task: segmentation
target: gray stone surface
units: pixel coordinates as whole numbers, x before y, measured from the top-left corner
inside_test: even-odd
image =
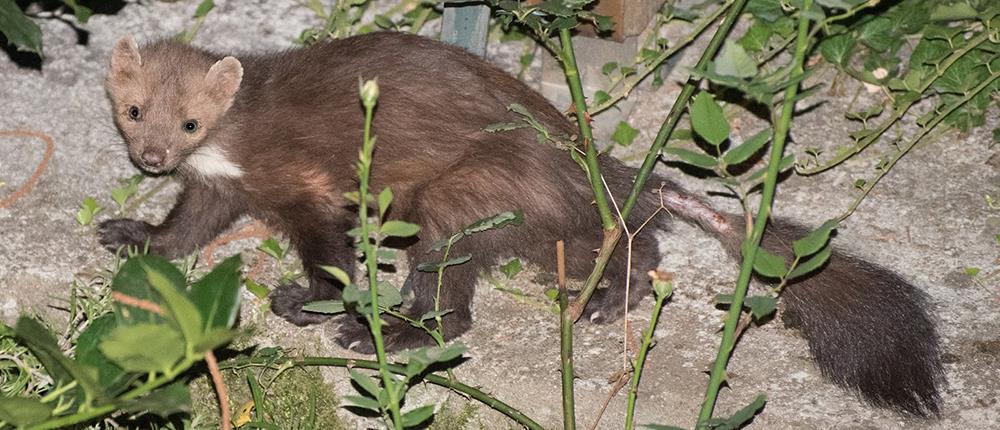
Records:
[[[771,400],[751,428],[926,429],[997,428],[1000,417],[998,288],[996,281],[972,282],[962,271],[968,265],[996,271],[1000,214],[986,205],[983,195],[1000,196],[1000,176],[988,161],[995,153],[989,132],[1000,124],[994,111],[987,125],[968,134],[946,133],[909,154],[843,226],[835,241],[844,248],[898,271],[929,294],[936,309],[947,358],[943,416],[938,420],[924,421],[865,406],[849,394],[823,380],[809,358],[804,339],[776,321],[750,330],[743,338],[730,365],[730,388],[723,391],[717,410],[720,416],[734,411],[763,391]],[[55,155],[33,192],[0,213],[0,314],[9,324],[19,312],[35,310],[55,320],[66,317],[57,307],[75,275],[108,266],[111,257],[97,245],[94,228],[78,226],[73,217],[82,198],[94,195],[105,209],[98,220],[114,216],[109,190],[134,173],[112,124],[103,87],[104,72],[111,46],[120,35],[134,34],[142,41],[181,32],[198,2],[187,2],[130,4],[116,16],[94,16],[88,25],[89,44],[78,45],[76,33],[63,22],[44,20],[46,58],[41,71],[21,68],[0,54],[0,130],[27,128],[41,131],[55,138]],[[690,227],[680,226],[662,237],[663,269],[677,273],[676,292],[656,331],[657,344],[645,371],[639,399],[638,422],[692,426],[708,379],[703,373],[716,353],[721,313],[710,304],[713,295],[731,290],[737,272],[717,243]],[[455,371],[460,379],[489,391],[552,429],[560,426],[557,318],[531,301],[522,301],[480,282],[474,310],[476,324],[461,340],[470,347],[469,360]],[[221,50],[254,51],[285,48],[314,18],[294,0],[243,2],[219,1],[195,43]],[[775,214],[813,225],[842,212],[853,198],[852,181],[872,174],[876,159],[889,148],[881,145],[828,173],[812,177],[792,176],[781,184]],[[583,322],[575,327],[578,423],[589,427],[608,392],[607,378],[622,368],[623,323],[599,326]],[[824,90],[820,97],[828,102],[796,118],[792,151],[801,153],[807,146],[831,149],[848,141],[847,132],[855,127],[841,116],[858,87],[846,82],[836,94]],[[279,345],[307,353],[351,355],[335,346],[331,325],[300,329],[261,311],[261,302],[248,295],[242,322],[257,323],[261,345]],[[679,87],[676,82],[697,48],[684,59],[664,87],[654,91],[645,87],[636,92],[631,124],[642,131],[632,147],[615,152],[632,163],[654,135]],[[32,139],[0,138],[0,196],[5,196],[28,177],[40,159],[44,146]],[[177,191],[174,185],[142,206],[135,217],[155,221],[164,215]],[[553,278],[530,270],[503,284],[539,296]],[[613,398],[598,428],[620,428],[625,402],[624,391]],[[718,189],[666,165],[658,170],[702,195]],[[762,127],[759,119],[737,109],[727,109],[740,124],[734,133],[746,138]],[[509,428],[514,425],[482,406],[472,427]],[[419,387],[410,404],[461,398],[441,390]],[[345,372],[331,369],[324,374],[340,395],[353,393]],[[648,299],[629,316],[635,329],[646,326],[652,301]],[[514,54],[494,45],[489,56],[510,68],[521,47]],[[223,249],[219,254],[253,249],[256,241],[246,239]],[[880,95],[861,92],[857,105],[881,102]],[[280,273],[271,263],[260,279],[272,283]],[[736,210],[734,200],[711,197],[721,207]],[[826,70],[817,79],[833,80],[833,71]],[[354,420],[359,428],[373,423]],[[345,419],[357,420],[342,409]]]

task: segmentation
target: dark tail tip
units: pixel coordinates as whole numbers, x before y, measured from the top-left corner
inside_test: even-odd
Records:
[[[786,322],[801,329],[807,338],[811,353],[824,376],[859,395],[871,404],[925,417],[938,415],[941,402],[939,392],[945,382],[940,356],[940,348],[934,322],[928,313],[925,295],[893,272],[855,257],[834,253],[824,268],[810,277],[789,287],[784,295]]]

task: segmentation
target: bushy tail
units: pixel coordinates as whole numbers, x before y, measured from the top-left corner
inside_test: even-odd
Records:
[[[806,335],[811,353],[826,378],[856,393],[872,404],[923,416],[939,414],[939,390],[944,384],[938,336],[923,293],[890,270],[835,250],[824,267],[805,277],[793,281],[783,293],[784,319],[787,325],[799,328]],[[660,199],[673,215],[700,226],[720,239],[732,257],[740,258],[740,244],[746,233],[742,217],[717,212],[705,203],[671,184],[663,188]],[[767,226],[762,246],[773,253],[791,257],[791,242],[807,235],[809,229],[779,220]]]

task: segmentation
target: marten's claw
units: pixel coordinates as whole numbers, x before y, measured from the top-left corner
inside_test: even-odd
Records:
[[[314,301],[309,289],[301,287],[296,283],[292,282],[278,287],[269,295],[271,302],[271,308],[274,313],[292,324],[299,326],[304,326],[321,323],[331,319],[330,315],[305,311],[301,310],[304,304]]]
[[[100,224],[98,229],[99,243],[105,248],[112,252],[117,252],[123,249],[134,248],[141,251],[144,248],[149,237],[149,232],[152,226],[145,222],[123,218],[105,221]]]

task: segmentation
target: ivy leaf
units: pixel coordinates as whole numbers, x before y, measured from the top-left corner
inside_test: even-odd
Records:
[[[883,17],[878,17],[862,26],[859,36],[859,40],[864,44],[878,52],[883,52],[889,49],[894,40],[892,32],[894,24],[890,19]]]
[[[721,108],[710,93],[702,91],[695,98],[690,107],[691,124],[695,132],[709,143],[715,146],[721,145],[728,137],[730,133],[730,128]],[[715,165],[714,159],[711,165]]]
[[[755,77],[758,71],[756,63],[747,53],[742,45],[727,40],[720,54],[711,65],[711,71],[716,74],[722,76],[726,76],[744,79]]]
[[[824,59],[830,63],[842,66],[846,66],[852,52],[856,43],[856,39],[852,36],[847,34],[842,34],[826,38],[820,43],[819,50]]]
[[[610,139],[622,146],[627,147],[631,145],[637,135],[639,134],[639,130],[632,127],[625,121],[620,121]]]
[[[513,279],[522,269],[522,264],[520,260],[515,258],[500,266],[500,271],[509,279]]]

